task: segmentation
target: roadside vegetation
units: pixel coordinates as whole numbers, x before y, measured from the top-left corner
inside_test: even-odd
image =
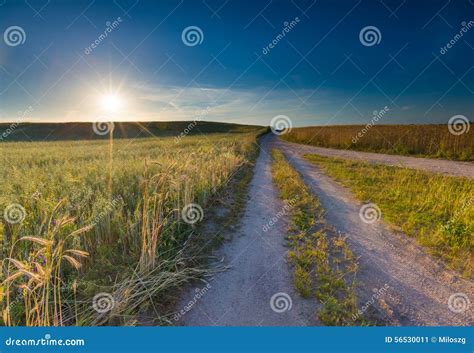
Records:
[[[257,154],[256,137],[260,130],[255,128],[253,132],[186,136],[176,142],[173,137],[130,139],[119,139],[110,144],[107,140],[44,142],[13,142],[0,144],[2,158],[0,210],[4,213],[0,223],[0,253],[2,268],[0,276],[0,325],[134,325],[140,322],[140,313],[153,311],[163,325],[171,322],[161,316],[167,293],[206,273],[205,263],[193,251],[196,247],[192,236],[202,218],[206,219],[209,205],[232,184],[232,190],[242,190],[248,182],[250,165]],[[199,205],[203,209],[189,207],[190,203]],[[234,199],[238,206],[243,196]]]
[[[441,258],[452,268],[460,272],[465,276],[472,278],[474,247],[474,182],[468,178],[444,176],[416,170],[382,165],[376,165],[364,162],[357,162],[314,155],[305,155],[308,160],[320,166],[330,175],[352,190],[360,200],[375,203],[381,210],[384,219],[408,235],[417,239],[419,243],[427,247],[432,253]]]
[[[272,154],[273,161],[272,168],[273,178],[279,189],[280,198],[289,204],[290,225],[288,239],[290,249],[288,257],[294,268],[294,285],[301,296],[307,298],[314,297],[321,303],[321,307],[318,311],[317,316],[322,323],[333,326],[346,325],[363,325],[366,321],[357,313],[356,282],[357,262],[343,237],[325,224],[323,209],[316,197],[314,197],[297,172],[293,169],[280,151],[273,149]]]
[[[406,155],[466,161],[474,161],[474,133],[468,131],[459,135],[453,135],[448,129],[448,125],[375,125],[367,130],[366,126],[360,125],[315,127],[296,128],[280,137],[288,141],[322,147],[363,151],[402,155]]]

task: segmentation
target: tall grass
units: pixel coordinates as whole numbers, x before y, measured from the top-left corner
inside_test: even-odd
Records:
[[[432,253],[444,259],[449,266],[461,272],[467,277],[472,277],[474,254],[474,182],[468,178],[443,176],[427,172],[403,168],[351,161],[335,158],[329,158],[316,155],[306,155],[307,159],[319,165],[333,177],[352,189],[356,196],[363,201],[375,202],[380,207],[384,219],[390,223],[398,227],[409,236],[416,238],[421,244],[427,246]]]
[[[449,132],[447,125],[374,125],[364,133],[365,126],[357,125],[348,126],[337,126],[297,128],[286,134],[282,135],[282,138],[291,142],[301,143],[330,148],[347,149],[405,155],[416,155],[457,160],[474,161],[474,134],[472,130],[459,135],[454,135]]]
[[[24,221],[12,224],[3,218],[0,224],[0,254],[2,262],[2,272],[0,280],[1,323],[8,325],[75,325],[111,323],[120,324],[133,323],[138,310],[144,305],[153,306],[158,294],[201,273],[201,269],[189,269],[183,251],[194,227],[182,221],[181,211],[188,203],[198,203],[205,211],[206,204],[215,193],[224,188],[237,170],[248,162],[249,157],[255,149],[255,134],[189,136],[176,143],[172,137],[156,139],[114,140],[111,160],[109,154],[110,144],[105,141],[33,142],[4,143],[0,145],[3,167],[0,171],[0,211],[6,209],[9,205],[18,204],[24,208]],[[104,313],[91,310],[93,297],[100,292],[110,293],[115,302],[110,312]]]

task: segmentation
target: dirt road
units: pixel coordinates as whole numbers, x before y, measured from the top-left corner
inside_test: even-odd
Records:
[[[358,257],[359,266],[357,295],[360,309],[372,313],[386,325],[473,325],[473,306],[467,300],[474,298],[474,284],[447,270],[406,235],[394,232],[382,221],[372,224],[365,224],[359,216],[360,204],[347,189],[341,186],[303,158],[303,154],[318,152],[318,148],[287,143],[267,134],[260,141],[262,148],[255,167],[255,173],[250,186],[248,203],[238,231],[232,235],[232,240],[224,244],[217,255],[224,258],[224,263],[232,267],[227,271],[219,273],[209,281],[205,294],[202,290],[205,284],[199,285],[184,296],[176,310],[186,310],[179,323],[183,325],[234,325],[278,325],[282,326],[319,325],[315,315],[318,305],[316,299],[304,300],[293,289],[291,268],[286,262],[285,236],[287,229],[287,216],[280,216],[274,225],[270,225],[270,220],[282,212],[284,207],[272,182],[270,148],[280,148],[294,167],[302,176],[305,182],[320,200],[326,212],[327,223],[346,236],[353,253]],[[444,172],[449,171],[437,166],[440,161],[431,161],[432,168]],[[454,173],[469,173],[460,168]]]
[[[468,177],[469,178],[474,178],[474,163],[424,158],[401,156],[376,153],[353,151],[348,150],[324,148],[287,142],[284,145],[301,154],[307,154],[314,153],[322,156],[343,158],[358,161],[363,161],[410,168],[428,171],[447,175]]]
[[[280,212],[284,211],[284,204],[278,199],[278,191],[272,182],[271,167],[271,159],[268,149],[270,135],[261,138],[261,152],[255,165],[254,176],[250,185],[248,203],[238,231],[232,235],[232,240],[224,244],[216,256],[224,257],[224,265],[230,266],[229,270],[219,273],[209,282],[207,291],[199,295],[205,284],[195,286],[178,305],[178,310],[182,310],[186,307],[191,308],[181,319],[180,324],[196,326],[214,325],[225,326],[239,326],[244,325],[261,326],[297,326],[316,325],[315,316],[317,303],[313,300],[304,300],[295,292],[292,281],[292,273],[287,261],[285,241],[287,226],[284,217],[279,218],[272,227],[269,222]]]
[[[272,145],[282,150],[292,165],[301,175],[305,182],[318,197],[326,211],[326,221],[338,231],[347,236],[350,247],[359,259],[359,302],[363,304],[369,302],[374,294],[374,290],[389,286],[388,290],[383,294],[377,308],[387,324],[416,325],[468,325],[474,322],[474,313],[472,307],[460,313],[453,312],[448,305],[449,298],[457,298],[458,304],[463,302],[464,298],[463,294],[469,298],[474,298],[474,284],[445,269],[442,264],[426,254],[426,250],[417,245],[413,239],[391,230],[381,221],[371,224],[364,223],[359,216],[360,204],[348,190],[327,176],[318,168],[304,159],[303,154],[317,150],[305,148],[273,138]]]

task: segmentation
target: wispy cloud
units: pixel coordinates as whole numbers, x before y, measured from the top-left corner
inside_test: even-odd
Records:
[[[141,107],[139,115],[146,120],[152,119],[167,120],[190,120],[200,117],[206,120],[237,122],[249,122],[257,120],[263,124],[270,121],[275,115],[285,114],[293,116],[295,120],[307,118],[316,114],[307,112],[317,106],[328,102],[327,98],[316,99],[314,96],[310,97],[312,92],[308,90],[291,91],[287,90],[276,90],[270,91],[262,88],[246,89],[234,89],[199,87],[167,87],[140,83],[134,86],[138,94],[138,100]],[[201,111],[206,110],[206,114],[203,118]]]

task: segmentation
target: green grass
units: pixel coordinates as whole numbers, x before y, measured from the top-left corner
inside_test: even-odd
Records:
[[[386,221],[400,229],[409,236],[415,238],[437,256],[443,258],[450,267],[461,272],[464,276],[472,277],[472,268],[474,248],[474,182],[466,178],[437,175],[427,172],[381,165],[376,165],[364,162],[357,162],[334,158],[323,157],[316,155],[305,155],[308,160],[320,166],[331,176],[350,188],[361,201],[373,202],[379,206]]]
[[[0,282],[1,324],[35,326],[40,325],[135,324],[138,312],[152,309],[159,319],[155,306],[162,307],[166,292],[182,286],[205,271],[203,267],[197,266],[189,251],[190,235],[197,232],[198,226],[184,223],[180,211],[189,203],[198,203],[204,209],[204,219],[210,215],[209,209],[216,197],[226,190],[233,179],[232,191],[243,191],[249,178],[248,169],[243,171],[256,156],[256,131],[251,133],[215,134],[183,137],[178,143],[171,137],[114,140],[113,147],[107,140],[47,142],[12,142],[0,144],[3,167],[0,171],[0,211],[12,204],[19,204],[25,209],[25,219],[20,223],[12,224],[3,219],[0,225],[0,254],[3,261]],[[91,309],[92,299],[99,292],[112,293],[117,303],[112,311],[101,315]],[[235,202],[241,206],[243,196],[238,196]]]
[[[286,134],[282,135],[283,139],[293,142],[323,147],[403,155],[408,155],[468,161],[474,161],[474,134],[472,128],[463,134],[455,135],[450,132],[447,124],[439,125],[373,125],[369,128],[362,125],[332,126],[295,128]]]
[[[282,153],[277,150],[272,150],[273,161],[272,168],[273,179],[279,189],[280,198],[288,202],[291,206],[289,213],[291,222],[288,237],[290,247],[289,258],[294,267],[294,285],[301,296],[306,298],[314,297],[323,304],[317,314],[322,323],[333,326],[348,325],[361,325],[367,322],[357,314],[357,302],[355,292],[356,285],[355,276],[357,269],[357,262],[344,239],[324,223],[324,212],[317,198],[313,196],[298,174],[289,164]]]

